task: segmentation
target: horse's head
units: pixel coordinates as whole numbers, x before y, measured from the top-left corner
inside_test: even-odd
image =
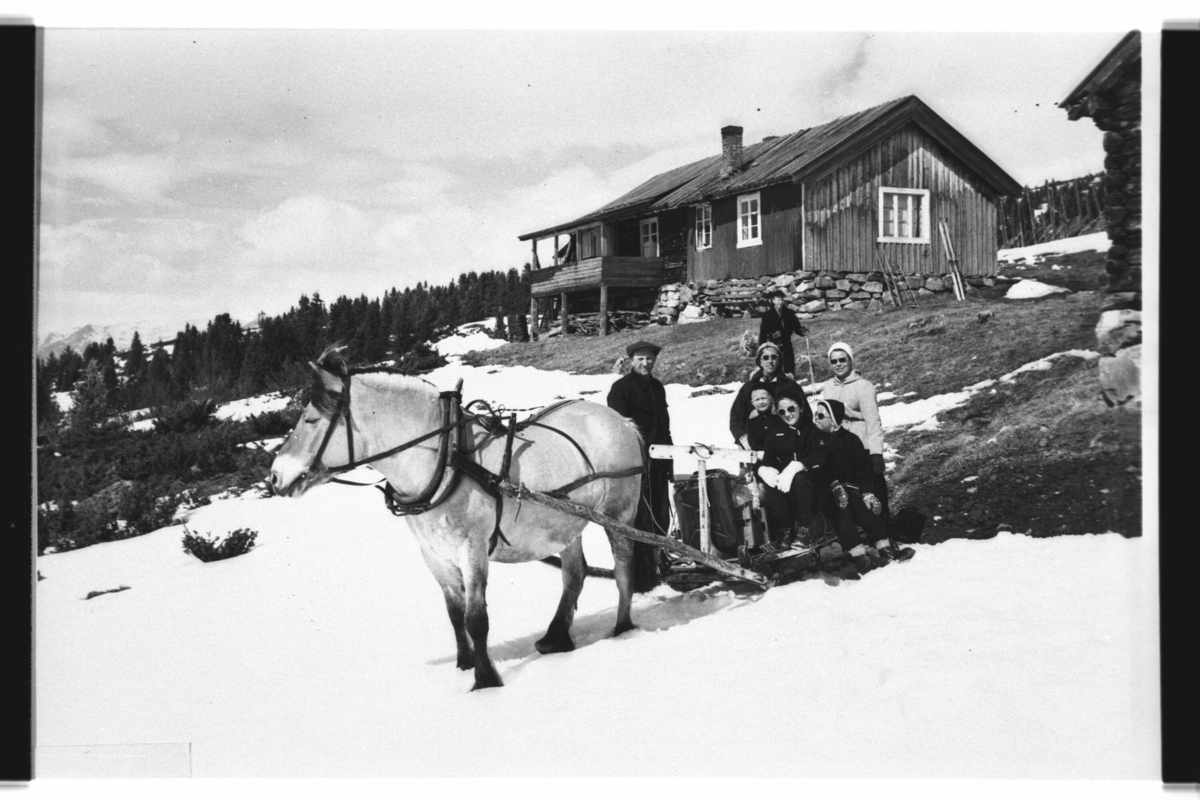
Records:
[[[275,493],[284,496],[299,496],[312,487],[328,481],[331,476],[326,463],[341,464],[349,460],[348,446],[344,428],[349,422],[344,410],[348,408],[349,372],[340,347],[334,346],[327,349],[316,362],[310,362],[313,372],[312,379],[308,388],[306,405],[296,426],[276,453],[269,475],[270,486]]]

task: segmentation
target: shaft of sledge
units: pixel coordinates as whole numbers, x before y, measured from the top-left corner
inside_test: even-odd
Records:
[[[668,550],[726,574],[767,588],[772,582],[764,576],[702,552],[670,537],[660,536],[639,530],[604,515],[586,506],[529,489],[522,485],[517,487],[506,481],[499,486],[505,494],[534,502],[564,513],[587,519],[618,535]]]

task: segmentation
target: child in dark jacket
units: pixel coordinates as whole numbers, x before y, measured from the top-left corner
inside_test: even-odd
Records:
[[[841,545],[853,560],[860,573],[894,561],[906,561],[915,554],[911,548],[896,548],[891,543],[881,514],[882,506],[874,491],[874,471],[870,456],[859,438],[840,426],[845,416],[845,406],[837,400],[819,400],[814,415],[815,425],[824,433],[829,452],[820,472],[822,487],[818,489],[820,507],[834,519]],[[871,558],[855,527],[862,526],[869,542],[873,542],[879,557]]]
[[[770,389],[763,385],[754,388],[751,393],[751,401],[753,409],[747,422],[747,434],[751,450],[761,451],[764,447],[767,437],[771,431],[785,424],[775,412],[775,402]]]

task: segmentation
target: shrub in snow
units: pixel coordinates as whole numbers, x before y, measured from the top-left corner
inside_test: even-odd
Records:
[[[205,563],[231,558],[248,552],[254,547],[257,533],[247,528],[240,528],[230,533],[222,540],[199,535],[192,532],[184,526],[183,547],[185,553],[194,556]]]
[[[253,431],[256,437],[263,438],[282,436],[289,434],[296,424],[302,411],[302,406],[293,409],[289,406],[287,410],[275,410],[249,416],[245,421]]]
[[[160,412],[155,420],[155,432],[160,433],[178,432],[183,433],[198,431],[213,425],[216,420],[215,416],[217,405],[211,398],[203,400],[187,400]]]

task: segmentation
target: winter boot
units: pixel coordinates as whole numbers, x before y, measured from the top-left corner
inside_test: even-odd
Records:
[[[856,546],[849,551],[851,562],[859,574],[863,575],[877,567],[876,562],[867,551],[865,547],[861,544]]]
[[[915,555],[915,551],[911,548],[905,547],[898,547],[892,544],[887,540],[883,540],[876,545],[878,553],[884,564],[894,562],[903,562],[910,559]]]

